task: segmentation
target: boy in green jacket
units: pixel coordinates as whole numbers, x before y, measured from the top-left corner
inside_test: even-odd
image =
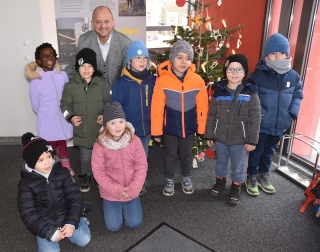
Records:
[[[73,124],[73,144],[79,147],[80,151],[81,170],[82,175],[78,176],[82,178],[80,191],[87,192],[90,190],[90,184],[92,172],[91,161],[92,148],[103,121],[102,111],[105,104],[109,103],[110,99],[110,86],[103,77],[103,74],[97,69],[96,54],[92,49],[84,48],[76,54],[76,60],[75,67],[77,71],[72,78],[64,87],[60,107],[65,118]]]

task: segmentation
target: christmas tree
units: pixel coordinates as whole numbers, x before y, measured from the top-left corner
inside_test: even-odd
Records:
[[[188,42],[193,46],[195,53],[194,61],[193,62],[196,66],[196,73],[200,75],[205,82],[207,87],[208,97],[211,97],[214,83],[218,81],[223,77],[222,64],[229,54],[234,52],[230,46],[230,42],[234,37],[235,32],[238,36],[237,41],[234,43],[237,50],[241,44],[241,30],[243,26],[242,24],[232,28],[231,29],[227,28],[226,22],[222,20],[223,29],[214,30],[211,22],[212,18],[208,14],[208,8],[212,3],[204,4],[204,0],[187,1],[179,0],[178,6],[184,6],[183,2],[187,2],[191,5],[193,9],[188,16],[188,27],[186,28],[179,26],[172,26],[174,35],[173,39],[165,41],[172,46],[177,40],[184,40]],[[195,135],[193,147],[193,153],[194,157],[193,164],[194,169],[198,167],[197,162],[202,162],[205,156],[212,158],[216,157],[214,151],[209,147],[207,145],[205,140],[199,138]],[[157,67],[163,62],[169,59],[170,48],[163,53],[160,53],[156,51],[148,50],[155,60],[151,66],[151,70],[155,72]]]
[[[223,77],[222,66],[225,58],[232,52],[230,46],[230,39],[233,39],[235,32],[238,36],[235,48],[238,49],[241,44],[241,33],[242,24],[239,25],[230,29],[226,25],[225,21],[222,19],[223,29],[214,30],[211,22],[212,18],[208,14],[208,8],[212,3],[204,4],[204,0],[196,0],[194,1],[186,1],[191,5],[193,9],[189,14],[187,18],[188,20],[188,27],[186,28],[179,26],[172,26],[174,37],[173,39],[165,41],[171,46],[178,40],[184,40],[190,43],[193,47],[195,52],[194,63],[196,66],[196,71],[203,79],[208,87],[212,90],[214,82]],[[169,59],[170,48],[163,53],[160,53],[149,49],[150,54],[156,59],[151,68],[155,73],[156,67],[161,63]]]

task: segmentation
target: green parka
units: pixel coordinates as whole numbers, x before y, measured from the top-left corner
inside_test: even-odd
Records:
[[[103,77],[102,73],[99,71],[95,71],[89,86],[85,79],[81,78],[78,72],[76,72],[71,80],[66,84],[65,84],[60,105],[61,110],[65,118],[69,121],[71,120],[72,116],[80,116],[83,122],[77,127],[73,127],[73,141],[74,145],[92,149],[98,133],[102,125],[98,124],[97,121],[98,117],[103,114],[103,106],[110,102],[110,86]]]

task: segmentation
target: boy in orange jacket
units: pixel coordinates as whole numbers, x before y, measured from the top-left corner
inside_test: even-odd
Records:
[[[159,67],[159,76],[156,82],[153,95],[151,109],[151,134],[157,142],[161,142],[161,136],[163,136],[165,144],[163,155],[163,164],[165,179],[165,185],[162,193],[167,196],[172,196],[174,193],[174,175],[177,158],[181,165],[181,183],[183,192],[187,194],[192,194],[194,190],[191,180],[192,158],[192,150],[195,132],[201,135],[204,134],[208,108],[208,99],[205,85],[203,80],[199,75],[195,73],[195,65],[192,64],[194,53],[192,46],[187,42],[183,40],[179,40],[171,48],[168,61],[162,63]]]

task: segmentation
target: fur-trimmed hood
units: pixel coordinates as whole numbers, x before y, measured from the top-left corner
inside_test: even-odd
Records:
[[[42,68],[34,61],[26,65],[25,70],[25,75],[26,77],[29,81],[35,79],[41,79],[42,75],[41,77]],[[55,69],[57,74],[61,72],[61,66],[58,60],[56,60]]]

